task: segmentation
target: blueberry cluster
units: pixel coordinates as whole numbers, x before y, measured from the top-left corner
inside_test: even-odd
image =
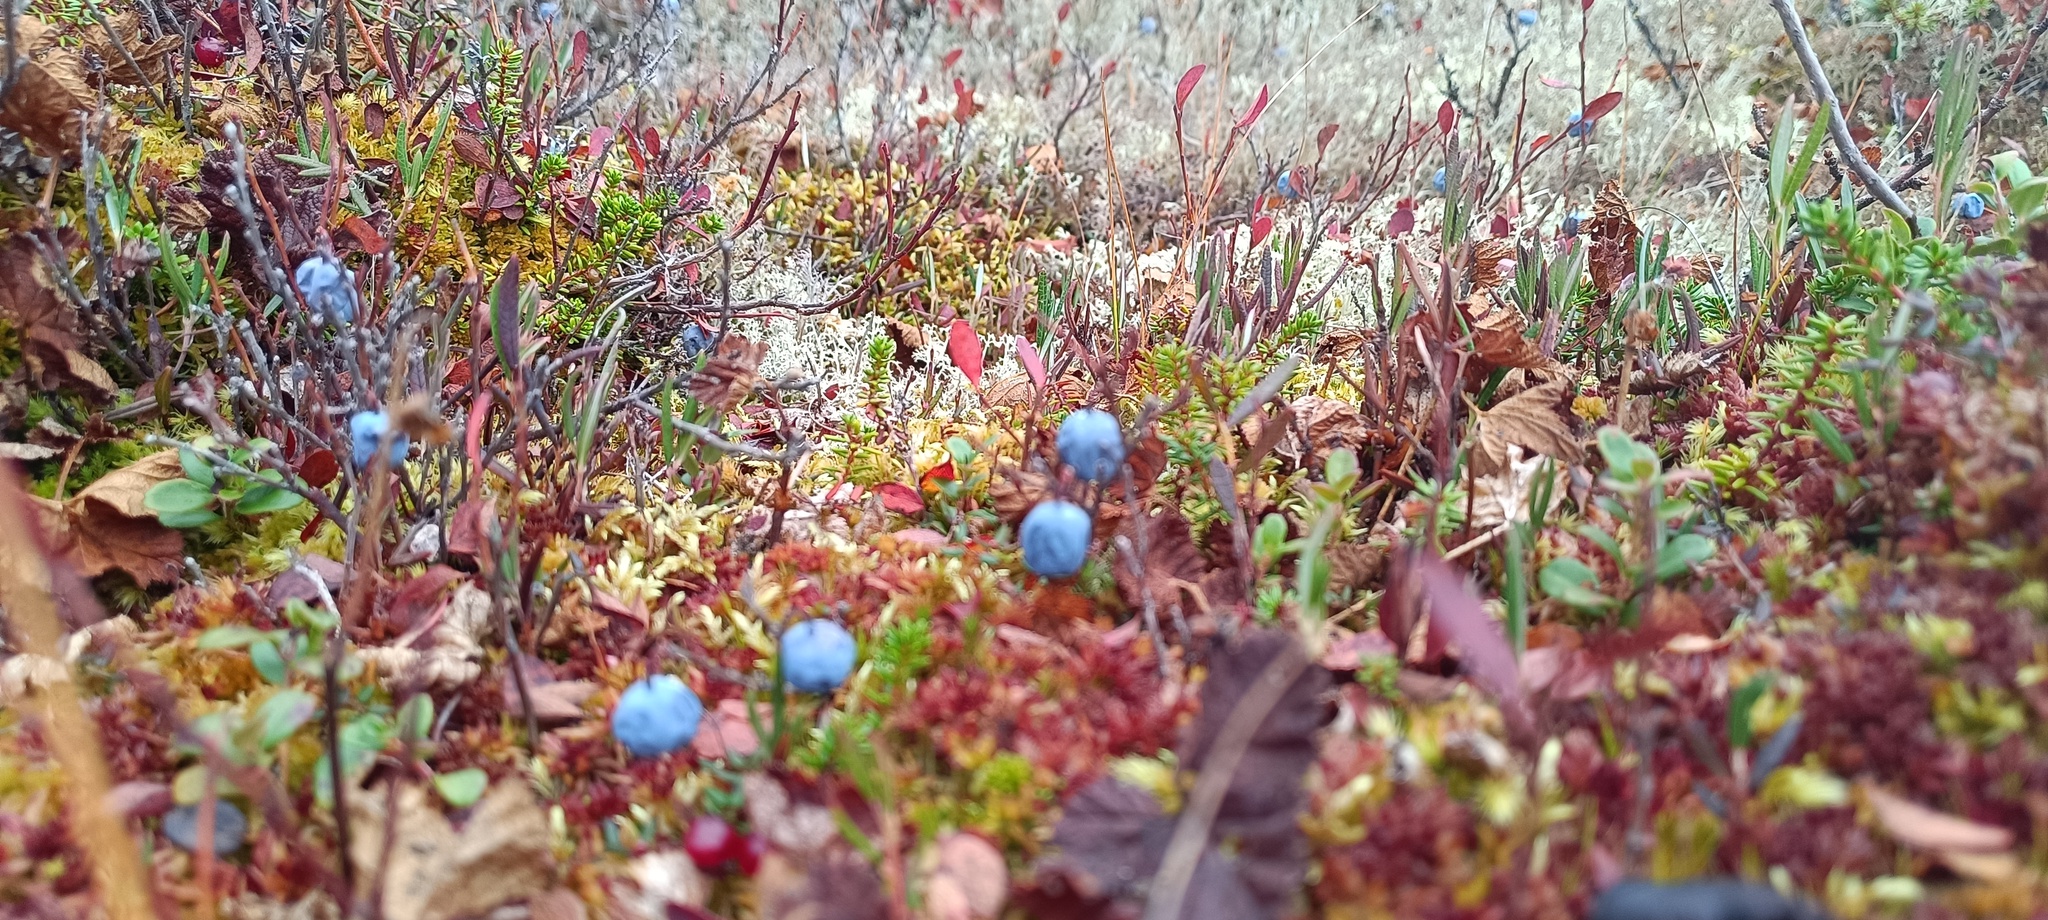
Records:
[[[1056,578],[1074,575],[1085,562],[1093,528],[1092,516],[1077,504],[1060,499],[1049,499],[1036,504],[1023,520],[1019,535],[1026,567],[1040,576]],[[1100,410],[1083,408],[1066,417],[1055,440],[1061,460],[1084,479],[1099,484],[1110,482],[1123,468],[1127,454],[1119,422],[1113,415]]]

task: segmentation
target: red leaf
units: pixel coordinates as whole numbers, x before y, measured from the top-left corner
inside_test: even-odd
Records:
[[[1262,215],[1253,220],[1252,227],[1252,236],[1251,245],[1256,248],[1269,236],[1273,228],[1273,219],[1269,216]]]
[[[643,130],[641,138],[642,147],[648,156],[658,158],[661,154],[661,141],[660,136],[654,128],[650,127]]]
[[[343,223],[343,228],[357,239],[367,253],[375,255],[385,252],[390,245],[374,228],[369,222],[359,216],[351,215]]]
[[[1067,2],[1060,5],[1057,12],[1057,20],[1063,23],[1071,11],[1072,2]]]
[[[1497,215],[1491,221],[1490,234],[1495,237],[1508,236],[1512,231],[1511,223],[1505,216]]]
[[[1524,705],[1517,661],[1499,625],[1485,610],[1462,576],[1436,555],[1414,555],[1401,576],[1405,589],[1414,592],[1429,609],[1429,632],[1457,646],[1461,671],[1496,698],[1511,726],[1529,717]]]
[[[1404,207],[1396,210],[1389,224],[1389,235],[1398,237],[1411,231],[1415,224],[1415,217],[1412,209]]]
[[[1536,138],[1530,145],[1532,150],[1539,149],[1551,140],[1552,136],[1548,134],[1543,134]]]
[[[927,488],[934,488],[937,483],[957,480],[958,476],[952,461],[948,460],[927,471],[920,479],[920,486]]]
[[[1317,146],[1319,157],[1325,152],[1327,147],[1339,130],[1339,125],[1333,123],[1325,125],[1317,134]]]
[[[955,319],[950,327],[947,343],[948,354],[956,367],[960,369],[972,385],[978,388],[984,365],[983,344],[967,320]]]
[[[572,54],[569,68],[572,73],[582,70],[587,60],[590,45],[590,41],[587,31],[579,30],[572,38]]]
[[[963,122],[973,115],[978,108],[974,101],[974,91],[966,86],[962,80],[955,78],[954,83],[954,88],[956,95],[956,103],[954,111],[954,117],[956,121]]]
[[[1594,4],[1594,0],[1582,0],[1582,10],[1590,10]]]
[[[1263,112],[1270,101],[1269,89],[1262,85],[1254,102],[1234,128],[1239,131],[1247,131]]]
[[[1020,362],[1036,387],[1043,388],[1046,384],[1046,371],[1040,356],[1032,343],[1020,335],[1016,336],[1017,354]]]
[[[1455,127],[1457,114],[1455,106],[1449,100],[1445,100],[1440,106],[1437,115],[1437,126],[1442,133],[1448,134]]]
[[[1206,69],[1206,64],[1196,64],[1184,73],[1178,84],[1176,95],[1175,109],[1177,113],[1182,110]]]
[[[946,53],[942,60],[942,69],[949,69],[957,63],[964,53],[964,49],[960,49],[956,48]]]
[[[323,488],[332,483],[340,471],[336,459],[330,450],[323,448],[311,452],[298,462],[298,474],[307,484],[315,488]]]
[[[1586,105],[1582,118],[1584,122],[1596,121],[1616,108],[1622,100],[1622,93],[1618,91],[1612,91],[1601,96]]]
[[[1350,200],[1358,191],[1361,183],[1358,174],[1351,174],[1334,199],[1339,202],[1345,202]]]
[[[1114,60],[1109,60],[1102,68],[1100,74],[1100,78],[1106,80],[1117,71],[1118,66],[1118,62]]]
[[[614,136],[615,132],[611,128],[604,126],[597,126],[592,129],[588,144],[588,156],[594,160],[602,156]]]
[[[1064,61],[1064,52],[1056,48],[1051,50],[1050,55],[1050,66],[1056,68]]]
[[[1543,77],[1538,80],[1544,86],[1556,89],[1567,89],[1572,88],[1572,83],[1554,78],[1548,77]]]
[[[912,517],[921,516],[924,510],[924,504],[922,498],[916,490],[900,483],[891,482],[878,485],[872,490],[880,496],[882,503],[887,510]]]

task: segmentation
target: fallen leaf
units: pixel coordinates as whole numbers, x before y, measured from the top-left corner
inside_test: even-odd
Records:
[[[84,64],[77,54],[61,46],[56,32],[34,16],[13,17],[15,31],[13,49],[19,63],[13,85],[0,101],[0,125],[19,134],[36,146],[38,152],[46,156],[72,154],[79,149],[88,115],[95,107],[96,95],[86,81]]]
[[[702,370],[695,374],[690,383],[691,393],[702,403],[725,412],[735,408],[752,390],[758,380],[758,366],[767,349],[766,343],[755,343],[737,335],[727,335]]]
[[[93,578],[117,569],[144,586],[176,580],[184,559],[184,536],[159,522],[154,514],[143,506],[143,497],[153,485],[184,476],[175,448],[159,452],[104,476],[62,504],[41,498],[34,499],[52,539],[53,547],[69,557],[83,575]]]
[[[1400,590],[1428,611],[1428,630],[1440,640],[1456,646],[1460,670],[1496,699],[1511,729],[1521,734],[1534,728],[1524,700],[1517,662],[1500,625],[1485,610],[1465,578],[1434,554],[1402,554],[1396,558],[1402,564],[1398,576]]]
[[[702,760],[709,761],[728,756],[742,758],[750,756],[759,749],[759,739],[747,715],[746,704],[738,699],[721,700],[706,716],[692,743],[693,749]],[[765,724],[772,723],[772,713],[758,708],[756,715]]]
[[[528,676],[527,698],[532,702],[535,719],[543,725],[579,721],[587,717],[582,705],[599,687],[594,682],[582,680],[556,681],[539,680],[529,669]],[[507,711],[521,713],[523,708],[516,680],[508,670],[503,681],[501,697]]]
[[[916,489],[900,483],[888,482],[876,485],[873,490],[879,497],[884,507],[890,511],[910,517],[920,517],[925,510],[922,498]]]
[[[1474,469],[1478,475],[1489,475],[1509,470],[1511,462],[1508,446],[1515,445],[1569,463],[1582,459],[1583,449],[1556,408],[1568,391],[1569,378],[1560,377],[1521,392],[1478,414],[1476,446],[1473,457]]]
[[[385,814],[386,793],[380,788],[349,797],[352,828],[350,854],[359,884],[358,897],[367,902],[382,884],[381,914],[390,920],[447,920],[486,913],[499,906],[533,897],[552,886],[554,873],[547,817],[522,780],[498,781],[472,810],[460,832],[434,807],[424,787],[410,784],[398,792],[396,817]],[[404,845],[390,849],[385,863],[387,825],[395,820],[394,834]]]
[[[923,915],[928,920],[990,920],[1000,915],[1008,894],[1009,880],[1006,862],[1001,851],[983,838],[970,833],[954,832],[941,837],[930,851],[924,887],[925,899]]]
[[[2014,843],[2013,834],[2005,828],[1982,824],[1937,811],[1890,792],[1867,780],[1859,784],[1866,800],[1873,809],[1880,824],[1896,840],[1909,846],[1932,851],[1983,854],[2008,850]]]
[[[1474,350],[1480,360],[1495,368],[1537,368],[1554,366],[1558,362],[1543,353],[1537,343],[1526,336],[1527,322],[1512,305],[1492,306],[1484,294],[1475,296],[1464,305],[1467,318],[1470,323]]]

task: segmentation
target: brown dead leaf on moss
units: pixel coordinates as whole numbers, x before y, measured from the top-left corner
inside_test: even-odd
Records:
[[[703,404],[727,411],[737,406],[759,381],[758,370],[759,364],[767,349],[766,344],[752,342],[739,335],[728,335],[702,369],[692,379],[689,386],[692,393]]]
[[[1558,378],[1513,396],[1478,414],[1478,423],[1473,461],[1476,473],[1483,476],[1502,472],[1510,468],[1510,444],[1567,462],[1576,462],[1583,457],[1582,447],[1556,408],[1568,391],[1569,380]]]
[[[483,914],[499,906],[531,898],[550,888],[554,873],[547,817],[523,782],[513,780],[496,783],[470,813],[459,831],[439,812],[422,786],[406,786],[397,795],[396,838],[403,843],[390,849],[388,864],[384,864],[387,822],[385,787],[351,796],[351,861],[356,865],[360,899],[370,899],[383,864],[381,914],[390,920],[445,920]]]
[[[104,476],[65,502],[35,499],[54,548],[63,553],[89,578],[120,570],[144,586],[176,580],[184,557],[183,535],[163,525],[143,504],[144,495],[156,484],[184,476],[176,450],[165,450]]]
[[[56,32],[34,16],[15,16],[15,45],[22,60],[13,87],[0,102],[0,125],[23,136],[43,155],[67,155],[78,151],[89,114],[96,106],[97,97],[85,79],[85,66],[77,54],[59,45]]]
[[[1537,343],[1526,337],[1527,321],[1513,306],[1492,304],[1484,295],[1476,295],[1463,305],[1471,330],[1474,351],[1483,363],[1495,368],[1514,368],[1533,369],[1558,367],[1558,361],[1543,353]]]

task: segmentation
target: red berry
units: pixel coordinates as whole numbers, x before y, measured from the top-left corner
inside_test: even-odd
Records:
[[[741,873],[751,877],[759,870],[761,862],[770,849],[769,845],[765,837],[757,833],[747,836],[737,849],[734,858]]]
[[[684,849],[697,867],[707,871],[715,871],[735,856],[736,851],[742,848],[740,838],[726,821],[711,815],[700,815],[691,822],[684,839]]]
[[[213,35],[199,39],[194,46],[194,59],[200,66],[211,69],[223,66],[227,60],[227,48],[222,39]]]

